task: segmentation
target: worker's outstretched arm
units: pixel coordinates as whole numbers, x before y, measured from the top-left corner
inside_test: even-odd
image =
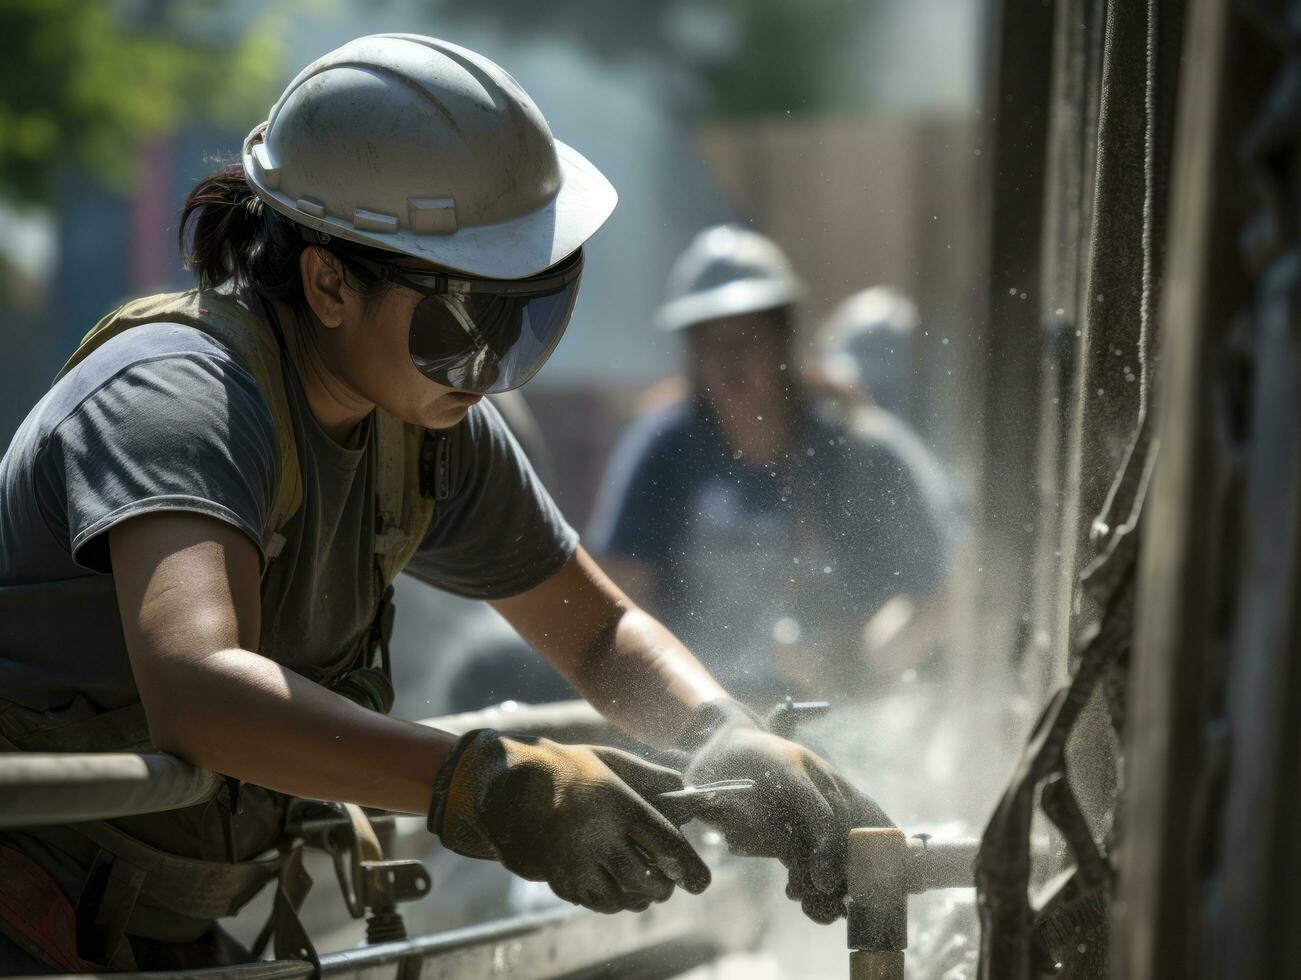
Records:
[[[590,701],[629,732],[649,742],[681,748],[691,759],[685,773],[687,783],[699,784],[726,779],[752,779],[754,791],[744,796],[728,796],[702,816],[722,829],[733,851],[778,858],[789,869],[787,892],[814,921],[829,922],[844,914],[848,830],[854,827],[889,825],[889,817],[869,798],[860,793],[827,762],[808,749],[768,732],[759,716],[733,700],[666,628],[632,603],[581,548],[550,580],[518,597],[493,603],[530,644],[542,652]]]
[[[197,514],[177,512],[143,516],[128,520],[110,530],[112,563],[127,648],[154,745],[201,766],[288,794],[311,799],[350,801],[402,812],[425,813],[429,807],[434,777],[456,739],[451,734],[374,713],[256,653],[260,631],[260,580],[257,550],[244,533],[223,522]]]
[[[629,733],[654,745],[675,746],[700,704],[727,696],[723,688],[668,629],[634,603],[601,569],[581,546],[570,560],[550,579],[518,596],[492,603],[530,645],[543,654],[595,707]]]
[[[697,892],[707,885],[710,873],[678,829],[646,800],[683,786],[679,772],[610,748],[562,745],[546,740],[481,729],[458,739],[447,733],[369,711],[254,652],[260,632],[259,568],[255,548],[242,532],[211,518],[184,512],[131,518],[110,531],[110,546],[126,642],[154,745],[199,765],[294,796],[366,804],[391,810],[429,814],[429,827],[449,848],[470,856],[497,860],[523,877],[548,882],[559,897],[601,912],[642,909],[669,896],[678,884]]]

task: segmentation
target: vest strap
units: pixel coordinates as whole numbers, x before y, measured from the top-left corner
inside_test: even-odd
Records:
[[[187,858],[157,850],[102,820],[74,825],[33,828],[25,832],[69,851],[75,846],[75,836],[88,839],[100,847],[100,858],[106,852],[114,862],[123,861],[142,875],[136,899],[195,919],[214,920],[233,914],[267,884],[278,877],[281,855],[248,862],[228,863]]]
[[[77,953],[80,958],[100,968],[107,967],[117,954],[125,937],[127,925],[145,878],[145,871],[101,849],[95,858],[75,907]]]
[[[279,555],[285,544],[283,530],[302,505],[303,485],[298,446],[284,378],[284,355],[276,329],[242,303],[237,296],[222,292],[191,290],[141,298],[126,304],[104,317],[89,331],[58,374],[56,381],[105,343],[126,330],[151,323],[177,323],[200,330],[230,348],[256,379],[273,417],[280,451],[280,481],[269,519],[264,550],[270,560]],[[433,513],[433,501],[421,494],[421,454],[426,430],[406,423],[377,408],[375,430],[377,463],[375,489],[376,510],[381,522],[376,529],[375,549],[384,586],[392,581],[423,538]]]

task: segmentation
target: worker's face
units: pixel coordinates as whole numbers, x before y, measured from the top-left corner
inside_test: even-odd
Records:
[[[795,369],[790,363],[789,329],[778,315],[764,313],[716,319],[692,328],[691,351],[697,362],[697,375],[731,446],[749,457],[766,458],[773,434],[787,426],[790,417]]]
[[[412,313],[424,297],[418,291],[394,284],[366,304],[360,321],[361,329],[348,338],[353,350],[347,354],[354,385],[371,401],[404,421],[434,429],[451,427],[460,422],[471,407],[484,397],[482,393],[446,387],[427,378],[417,370],[411,358],[409,343]]]
[[[482,394],[443,386],[426,378],[415,367],[408,348],[412,313],[423,298],[417,291],[400,285],[388,285],[377,295],[367,297],[344,277],[337,259],[321,248],[305,249],[302,266],[306,298],[319,323],[327,329],[317,331],[317,347],[328,370],[358,396],[407,422],[434,429],[453,427],[464,418],[470,407],[482,399]]]

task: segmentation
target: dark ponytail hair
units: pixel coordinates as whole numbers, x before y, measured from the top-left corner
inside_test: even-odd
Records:
[[[251,189],[240,162],[233,162],[202,179],[190,193],[181,212],[178,235],[182,260],[195,272],[200,289],[227,287],[250,289],[270,299],[297,306],[303,299],[299,256],[310,243],[303,238],[303,227],[270,207]],[[325,247],[344,264],[346,281],[369,301],[383,291],[386,283],[348,259],[335,240]],[[375,251],[357,247],[358,254]]]

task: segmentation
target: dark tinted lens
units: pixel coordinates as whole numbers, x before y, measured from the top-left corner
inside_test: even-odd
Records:
[[[413,363],[425,376],[444,386],[491,393],[509,390],[523,384],[534,375],[554,349],[567,325],[577,293],[577,278],[555,291],[528,297],[495,295],[490,293],[450,294],[426,297],[413,312],[409,343]]]

